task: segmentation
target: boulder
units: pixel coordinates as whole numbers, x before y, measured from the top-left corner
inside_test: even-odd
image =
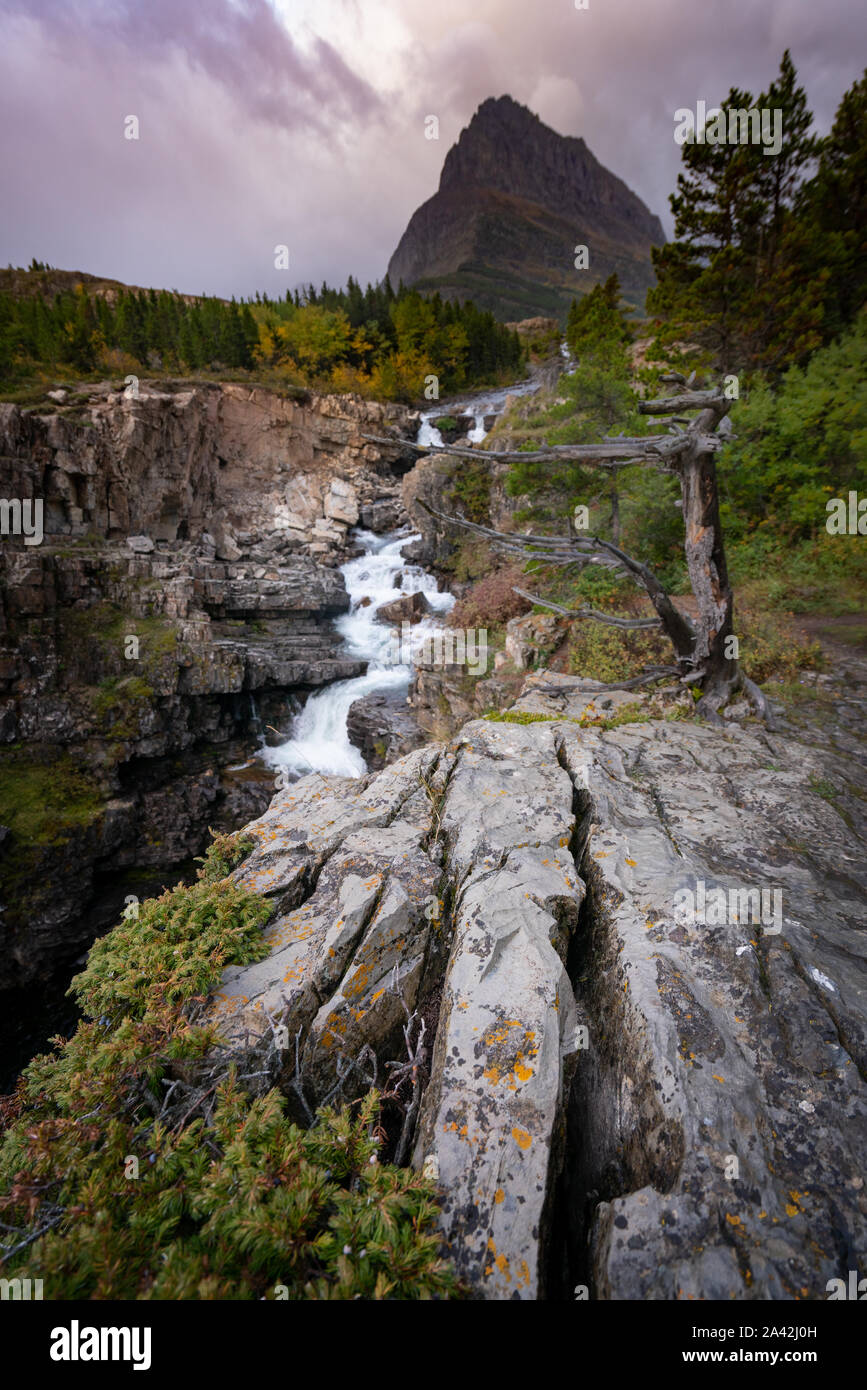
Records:
[[[361,506],[360,511],[361,525],[377,534],[394,530],[406,521],[406,515],[400,496],[379,497],[371,502]]]
[[[406,696],[402,688],[395,692],[374,692],[355,701],[350,707],[347,719],[347,731],[350,741],[361,751],[369,770],[379,769],[423,743],[426,738],[407,707]]]
[[[422,592],[417,591],[411,594],[403,595],[399,598],[379,607],[376,612],[376,616],[379,621],[386,623],[400,623],[404,621],[415,624],[434,611]]]
[[[284,494],[288,512],[286,523],[289,527],[302,530],[310,528],[317,519],[323,516],[323,480],[315,475],[300,473],[293,476],[285,487]]]
[[[516,670],[525,671],[556,649],[569,627],[569,620],[553,614],[541,614],[529,613],[524,616],[511,619],[506,626],[505,656],[511,660]]]
[[[354,486],[340,478],[333,478],[329,490],[324,499],[324,510],[325,516],[351,526],[356,524],[359,519],[359,509],[357,492]]]

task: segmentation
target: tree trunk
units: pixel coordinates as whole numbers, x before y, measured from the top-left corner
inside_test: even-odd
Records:
[[[765,695],[740,670],[733,633],[733,596],[729,581],[720,521],[715,455],[722,442],[717,430],[730,405],[721,388],[694,389],[695,371],[688,379],[678,372],[667,372],[661,378],[684,388],[677,394],[637,403],[640,414],[672,416],[668,435],[656,434],[633,438],[608,436],[596,445],[546,446],[542,451],[499,451],[495,456],[499,463],[568,459],[598,467],[615,469],[640,464],[680,477],[685,534],[685,556],[698,614],[696,622],[680,611],[648,567],[619,548],[619,500],[615,486],[612,496],[613,543],[597,537],[577,536],[570,521],[568,537],[500,532],[457,517],[449,517],[419,499],[419,504],[431,514],[491,538],[504,552],[530,556],[541,563],[569,565],[588,561],[594,548],[610,554],[645,590],[676,653],[681,680],[700,687],[699,713],[720,724],[719,708],[740,688],[772,728],[772,713]],[[678,425],[688,423],[676,418],[683,410],[700,410],[684,432]],[[607,617],[586,608],[580,615],[601,621]],[[442,451],[460,455],[471,452],[450,446]],[[394,442],[365,434],[364,438],[381,444]],[[411,445],[428,453],[431,446]],[[615,625],[641,625],[624,621]]]
[[[610,522],[611,526],[612,538],[614,544],[619,546],[620,542],[620,522],[619,493],[616,484],[612,491],[611,498],[611,517]]]
[[[738,665],[732,650],[735,644],[727,641],[733,634],[733,595],[729,582],[720,522],[715,457],[710,434],[718,419],[715,410],[706,410],[698,422],[694,443],[682,458],[679,468],[685,529],[685,553],[692,589],[698,605],[697,633],[693,657],[696,668],[704,673],[701,681],[704,711],[712,717],[739,683]]]

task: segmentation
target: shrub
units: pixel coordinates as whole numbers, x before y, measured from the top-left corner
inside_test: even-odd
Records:
[[[468,592],[454,606],[450,612],[448,620],[450,626],[466,628],[488,628],[502,626],[512,618],[526,613],[533,605],[513,592],[513,585],[523,586],[529,583],[520,566],[509,566],[495,571],[477,581]]]
[[[449,1267],[439,1256],[433,1186],[418,1174],[377,1162],[379,1098],[372,1092],[353,1109],[322,1109],[307,1131],[288,1120],[279,1091],[253,1095],[241,1070],[250,1054],[222,1058],[215,1026],[201,1022],[207,991],[216,984],[225,965],[259,959],[269,950],[260,933],[271,908],[265,900],[217,877],[245,848],[218,836],[194,885],[161,895],[95,945],[85,970],[72,984],[87,1014],[72,1038],[30,1063],[13,1101],[0,1108],[5,1133],[0,1150],[3,1276],[39,1277],[50,1299],[318,1299],[450,1297],[458,1288]]]
[[[467,519],[478,524],[487,524],[490,519],[490,474],[488,465],[482,462],[476,463],[470,460],[463,460],[455,474],[452,486],[448,494],[448,501],[462,511]]]
[[[602,625],[592,620],[582,620],[573,625],[569,650],[569,668],[571,673],[609,684],[641,674],[646,666],[671,664],[671,650],[668,641],[658,633],[638,630],[624,630]]]

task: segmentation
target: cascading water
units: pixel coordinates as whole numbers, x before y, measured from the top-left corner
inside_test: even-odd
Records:
[[[577,360],[573,356],[567,340],[564,339],[560,345],[560,354],[565,359],[566,365],[564,375],[569,376],[574,375],[577,370],[578,366]]]
[[[433,610],[444,615],[454,604],[454,596],[438,592],[435,579],[424,570],[403,560],[401,550],[416,537],[405,530],[380,537],[360,529],[355,534],[365,553],[341,566],[351,606],[335,623],[345,641],[345,654],[370,662],[365,676],[334,683],[311,696],[293,724],[291,739],[280,746],[262,749],[260,755],[269,766],[299,776],[312,771],[355,777],[363,775],[366,765],[359,750],[349,741],[346,718],[353,702],[375,691],[408,689],[412,667],[394,662],[395,628],[375,619],[378,607],[415,592],[422,592]],[[434,630],[434,621],[429,617],[411,628],[411,652],[400,651],[402,657],[418,650],[425,637]],[[401,588],[395,584],[399,572],[404,572]]]
[[[441,434],[430,422],[446,415],[454,418],[463,415],[472,415],[474,423],[462,443],[481,444],[488,433],[484,419],[502,414],[508,399],[535,393],[539,388],[539,381],[531,377],[525,381],[484,393],[440,403],[438,407],[423,414],[417,439],[418,444],[444,445]]]
[[[434,578],[422,569],[403,560],[402,548],[417,537],[404,531],[381,536],[359,529],[354,536],[364,548],[364,554],[340,566],[350,599],[350,611],[335,622],[345,641],[345,654],[369,661],[365,676],[334,683],[312,695],[293,722],[291,739],[279,746],[261,748],[259,756],[269,766],[293,778],[313,771],[360,778],[366,770],[364,758],[348,738],[347,719],[352,703],[374,691],[407,690],[411,679],[411,664],[394,662],[395,627],[376,620],[378,607],[420,590],[436,614],[446,614],[455,602],[453,595],[439,592]],[[466,437],[473,443],[481,443],[486,434],[485,418],[502,413],[508,397],[531,393],[538,389],[538,382],[533,379],[464,400],[444,402],[421,416],[416,443],[443,447],[443,438],[432,421],[446,414],[473,414],[475,424]],[[430,617],[410,628],[410,652],[401,649],[400,656],[411,659],[438,624]],[[401,588],[394,582],[403,570]]]

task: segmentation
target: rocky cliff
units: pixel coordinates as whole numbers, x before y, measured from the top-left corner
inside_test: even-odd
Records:
[[[419,1084],[404,1092],[414,1164],[441,1184],[444,1245],[474,1296],[485,1299],[825,1299],[828,1279],[847,1276],[867,1248],[867,1200],[861,1167],[867,1130],[867,982],[863,944],[863,847],[847,810],[821,794],[821,785],[850,786],[849,734],[836,750],[751,729],[659,720],[605,728],[605,701],[594,686],[544,673],[529,678],[518,705],[504,719],[470,721],[449,744],[428,745],[359,782],[309,776],[279,796],[245,833],[257,846],[234,878],[274,900],[267,959],[227,971],[211,1006],[227,1037],[262,1040],[291,1101],[308,1109],[327,1096],[356,1094],[405,1055],[403,1027],[425,1028],[412,1060]]]
[[[296,696],[333,679],[360,674],[364,664],[340,656],[331,618],[349,606],[338,563],[350,554],[353,524],[388,530],[401,517],[400,476],[410,462],[400,447],[372,446],[362,434],[407,434],[414,426],[413,413],[348,397],[290,397],[232,384],[142,384],[134,396],[101,387],[63,392],[31,412],[0,404],[0,472],[3,497],[43,500],[45,538],[37,546],[11,534],[0,540],[0,820],[7,829],[0,847],[0,989],[39,978],[92,937],[95,924],[81,914],[117,871],[170,866],[202,850],[209,822],[235,825],[267,804],[273,784],[227,770],[247,756],[265,722],[285,728]]]
[[[447,298],[471,299],[506,320],[549,314],[563,316],[571,301],[616,271],[626,298],[640,309],[653,278],[649,247],[665,243],[661,222],[621,180],[602,166],[580,138],[560,136],[508,96],[484,101],[445,159],[437,193],[415,211],[387,267],[391,281],[442,293]],[[589,247],[589,269],[575,270],[575,246]]]

